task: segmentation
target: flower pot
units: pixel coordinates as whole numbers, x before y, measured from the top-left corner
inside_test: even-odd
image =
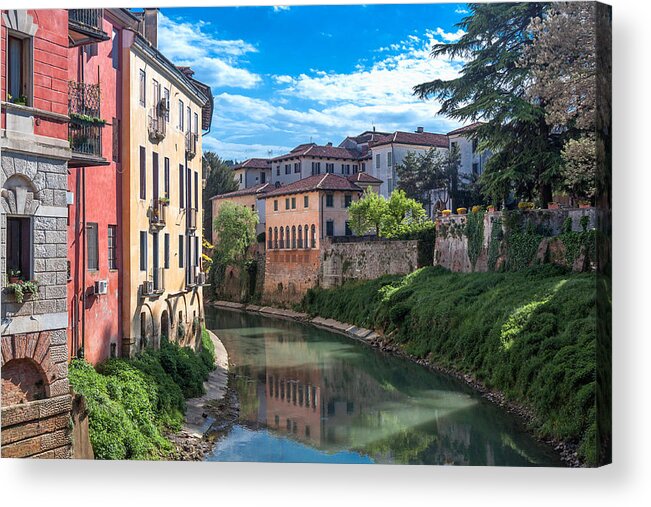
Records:
[[[11,284],[18,283],[18,282],[20,279],[20,277],[16,276],[9,276],[9,283]]]
[[[591,208],[591,204],[589,203],[579,203],[579,208],[582,209],[586,209]]]
[[[495,206],[488,206],[487,211],[488,209],[488,212],[492,213],[496,211],[496,210]]]
[[[443,217],[447,217],[451,214],[451,210],[443,210],[442,213]]]
[[[457,214],[462,215],[468,214],[467,213],[467,208],[457,208]]]
[[[556,210],[561,208],[560,207],[559,203],[554,202],[550,202],[549,204],[548,202],[548,209],[552,209]]]

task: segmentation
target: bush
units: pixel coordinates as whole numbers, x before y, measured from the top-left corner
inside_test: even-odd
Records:
[[[405,276],[386,276],[372,281],[348,283],[336,289],[311,289],[303,300],[303,310],[309,313],[383,331],[408,352],[422,358],[429,356],[435,363],[475,377],[489,387],[500,390],[510,399],[528,406],[536,416],[531,428],[540,435],[580,442],[580,455],[590,464],[595,464],[595,439],[597,424],[595,413],[596,339],[597,330],[595,276],[591,274],[570,274],[558,267],[546,265],[518,272],[498,273],[450,273],[439,267],[427,267]]]
[[[163,435],[163,430],[177,430],[181,427],[185,410],[185,398],[197,397],[204,393],[203,382],[214,367],[214,346],[205,328],[202,332],[202,347],[199,354],[163,339],[159,351],[148,350],[132,359],[111,359],[95,368],[82,360],[72,360],[69,372],[70,382],[76,392],[85,396],[88,405],[90,437],[96,459],[156,459],[169,454],[174,447]]]

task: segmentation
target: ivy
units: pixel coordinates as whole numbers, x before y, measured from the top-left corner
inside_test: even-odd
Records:
[[[507,252],[507,270],[516,271],[529,267],[534,259],[543,236],[537,229],[536,225],[525,218],[525,212],[519,211],[512,211],[503,213],[506,229],[505,237]]]
[[[496,218],[493,222],[491,228],[491,238],[489,246],[488,255],[488,267],[490,271],[495,271],[500,250],[500,246],[503,239],[502,221],[500,218]]]
[[[468,239],[468,254],[474,271],[477,260],[482,250],[484,235],[484,212],[480,210],[469,215],[468,214],[465,229],[465,234]]]

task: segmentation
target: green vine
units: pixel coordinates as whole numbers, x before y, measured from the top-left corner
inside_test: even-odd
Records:
[[[6,286],[7,290],[12,291],[15,297],[16,303],[22,304],[24,300],[25,294],[29,294],[32,296],[38,296],[38,282],[32,281],[19,280],[13,283],[8,283]]]
[[[532,222],[525,219],[522,211],[512,211],[503,213],[506,228],[505,237],[507,252],[507,269],[513,271],[524,269],[530,266],[534,259],[543,236]]]
[[[503,239],[502,221],[500,218],[496,218],[493,222],[491,228],[491,238],[488,251],[488,267],[490,271],[495,271],[500,250],[500,246]]]
[[[474,271],[477,260],[481,253],[484,237],[484,210],[479,210],[468,215],[465,228],[465,234],[468,239],[468,255]]]
[[[97,125],[106,125],[106,120],[88,115],[84,114],[74,113],[69,113],[69,117],[74,120],[79,122]]]

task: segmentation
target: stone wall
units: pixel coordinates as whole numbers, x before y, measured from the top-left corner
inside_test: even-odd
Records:
[[[318,285],[321,265],[321,255],[319,250],[274,250],[266,251],[265,267],[262,299],[262,303],[280,306],[299,302],[308,289]]]
[[[407,274],[418,268],[418,240],[374,240],[342,242],[325,240],[322,251],[319,283],[321,287],[328,288],[339,285],[348,280],[363,280],[374,279],[387,274]]]
[[[571,231],[577,233],[583,231],[583,224],[589,232],[596,227],[597,214],[594,208],[583,209],[538,210],[485,213],[483,217],[483,230],[481,244],[473,264],[469,250],[469,240],[466,228],[469,215],[455,215],[437,220],[437,230],[434,255],[434,265],[438,265],[455,272],[478,272],[497,271],[507,268],[511,262],[507,237],[513,231],[509,231],[509,223],[517,221],[522,229],[519,233],[530,234],[537,239],[537,247],[527,265],[550,263],[569,267],[576,271],[582,271],[594,269],[595,258],[589,258],[587,248],[582,247],[576,256],[569,255],[562,236],[563,228],[567,219],[571,220]],[[501,236],[493,239],[495,233]]]

